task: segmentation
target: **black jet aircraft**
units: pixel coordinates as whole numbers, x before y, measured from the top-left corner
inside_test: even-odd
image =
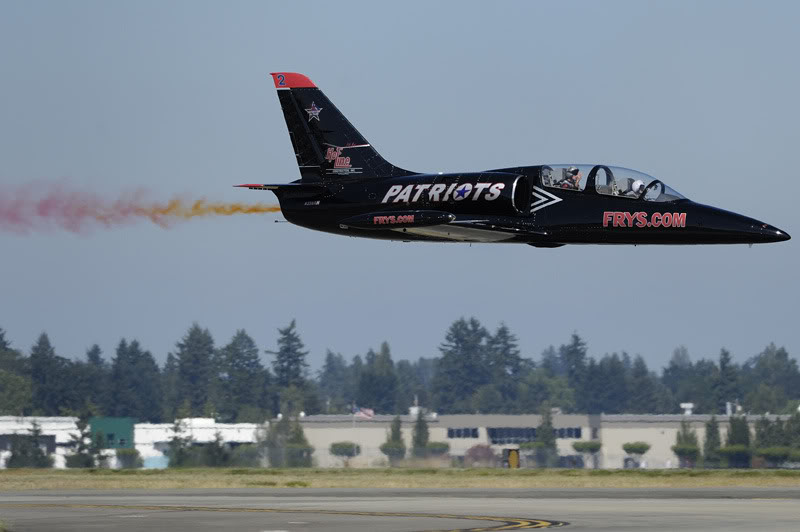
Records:
[[[309,78],[299,73],[272,73],[302,178],[289,184],[249,184],[236,186],[274,191],[287,221],[311,229],[351,236],[408,241],[519,243],[540,247],[557,247],[567,244],[746,244],[788,241],[789,234],[761,221],[689,200],[658,179],[637,171],[607,165],[559,164],[522,166],[467,173],[418,173],[396,167],[383,158]]]

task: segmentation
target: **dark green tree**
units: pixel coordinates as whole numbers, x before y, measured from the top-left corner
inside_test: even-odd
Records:
[[[298,420],[291,421],[288,416],[283,416],[280,420],[270,424],[264,444],[271,468],[294,467],[310,467],[312,463],[312,454],[314,450],[305,437],[302,427]]]
[[[539,414],[542,420],[536,430],[536,440],[521,443],[519,447],[521,455],[525,457],[527,463],[542,468],[557,466],[559,460],[557,448],[555,431],[552,420],[552,410],[549,404],[545,402],[540,407]]]
[[[388,432],[386,442],[379,447],[381,451],[389,460],[391,466],[395,466],[401,460],[405,457],[406,449],[405,443],[402,436],[402,422],[399,415],[393,419],[389,434]]]
[[[578,334],[574,333],[571,337],[570,343],[560,346],[558,354],[562,366],[565,370],[568,383],[576,392],[577,408],[581,411],[587,411],[591,398],[584,393],[586,380],[588,375],[587,360],[587,348],[586,344]]]
[[[258,349],[252,338],[243,330],[238,330],[229,343],[220,350],[220,392],[221,396],[220,419],[229,422],[262,422],[270,413],[269,402],[269,389],[270,373],[260,362]]]
[[[371,349],[366,358],[367,363],[360,376],[358,384],[357,404],[371,408],[378,412],[386,414],[395,413],[395,403],[397,391],[397,376],[395,372],[390,350],[388,343],[383,342],[380,351],[376,354]]]
[[[632,369],[630,373],[628,385],[629,390],[627,412],[632,413],[664,413],[670,411],[672,402],[668,389],[661,383],[654,373],[649,371],[643,358],[637,354],[634,360]]]
[[[174,420],[180,404],[180,397],[178,387],[179,379],[177,358],[172,353],[168,353],[161,375],[162,403],[163,419],[167,421]]]
[[[414,397],[421,398],[424,405],[427,392],[420,380],[417,365],[419,363],[413,363],[407,360],[401,360],[396,363],[395,369],[395,373],[397,377],[397,388],[395,396],[395,410],[398,414],[407,413],[409,409],[414,403]]]
[[[761,448],[789,446],[790,442],[786,435],[783,421],[779,417],[772,420],[763,415],[756,421],[755,428],[755,439],[753,444],[755,448]]]
[[[490,379],[490,373],[487,367],[486,358],[488,333],[475,317],[468,320],[461,318],[452,324],[446,334],[445,341],[439,348],[442,355],[438,362],[437,369],[432,383],[434,407],[441,413],[466,413],[472,411],[472,396],[475,390],[488,383]]]
[[[272,365],[276,385],[280,388],[286,388],[294,386],[302,389],[305,385],[308,365],[306,359],[308,352],[304,350],[304,345],[296,329],[296,323],[294,318],[288,327],[278,329],[279,335],[277,342],[279,350],[266,352],[275,356]]]
[[[720,453],[727,461],[728,467],[739,468],[749,468],[752,455],[751,445],[751,438],[749,426],[745,416],[731,416],[729,419],[729,427],[726,439],[726,445],[720,449]]]
[[[539,467],[551,467],[556,465],[558,461],[558,456],[556,436],[552,416],[552,409],[550,403],[543,403],[540,409],[541,420],[539,425],[536,430],[536,439],[535,458]]]
[[[618,353],[603,357],[594,368],[590,362],[589,379],[593,380],[594,386],[588,396],[593,398],[587,405],[587,413],[625,413],[628,405],[630,374]]]
[[[85,382],[86,400],[104,413],[112,399],[110,385],[111,372],[109,364],[102,358],[102,351],[98,345],[94,344],[86,351],[86,360],[80,369]]]
[[[89,423],[89,412],[85,411],[82,415],[78,416],[76,423],[78,434],[74,434],[70,435],[70,446],[73,452],[65,458],[66,467],[71,468],[84,468],[105,467],[107,459],[102,452],[105,445],[105,441],[101,433],[93,437]]]
[[[719,451],[721,447],[721,441],[719,425],[715,415],[712,415],[709,421],[705,423],[705,437],[703,447],[703,464],[705,468],[718,468],[721,464],[721,455]]]
[[[787,403],[787,397],[783,390],[779,387],[772,386],[766,383],[762,382],[750,388],[750,392],[745,397],[744,402],[749,412],[762,414],[779,412]]]
[[[137,340],[133,340],[129,343],[123,338],[117,346],[116,352],[111,364],[111,398],[106,411],[111,415],[121,417],[132,417],[141,421],[160,422],[162,412],[161,397],[161,375],[157,364],[149,351],[143,351]]]
[[[185,336],[176,345],[177,379],[178,403],[188,400],[190,417],[200,417],[207,413],[209,404],[212,399],[211,394],[215,370],[214,365],[215,352],[213,339],[208,329],[204,329],[195,323],[190,328]]]
[[[29,377],[21,375],[8,371],[0,369],[0,415],[7,415],[22,416],[30,412],[32,396],[31,387],[31,381]]]
[[[695,404],[694,412],[699,413],[706,413],[717,414],[716,398],[711,391],[718,374],[718,368],[715,362],[705,359],[701,359],[673,377],[676,390],[673,394],[674,398],[673,405],[678,405],[682,402],[691,402]]]
[[[763,352],[747,361],[741,368],[741,384],[745,407],[747,411],[760,413],[773,412],[778,412],[784,409],[788,402],[800,400],[800,372],[796,358],[792,359],[784,348],[779,348],[770,343]]]
[[[10,455],[6,462],[6,468],[50,468],[53,464],[53,458],[46,453],[43,447],[41,427],[34,421],[28,435],[15,435],[11,437]]]
[[[731,416],[729,419],[729,428],[726,439],[726,445],[743,445],[749,447],[751,442],[751,436],[749,427],[746,416]]]
[[[690,377],[692,370],[692,362],[686,346],[679,346],[674,350],[668,366],[664,369],[661,380],[664,385],[667,386],[673,395],[678,395],[680,385]]]
[[[311,467],[312,463],[312,456],[314,449],[305,437],[304,432],[299,420],[295,419],[294,423],[292,423],[287,446],[287,467]]]
[[[355,399],[353,392],[355,385],[351,380],[351,375],[347,363],[342,355],[328,350],[326,354],[325,361],[321,370],[318,375],[318,386],[323,404],[323,410],[326,414],[343,413],[349,412],[349,407]]]
[[[5,337],[5,332],[0,327],[0,370],[21,376],[29,376],[30,372],[29,359],[25,357],[17,350],[12,348],[11,344]]]
[[[279,330],[279,336],[277,341],[278,351],[266,351],[275,357],[272,363],[276,393],[280,398],[277,410],[285,414],[297,414],[300,410],[285,411],[283,404],[287,402],[285,398],[290,389],[299,391],[302,400],[298,401],[293,398],[292,403],[298,405],[302,405],[302,410],[307,414],[318,413],[321,409],[320,399],[315,382],[308,378],[308,364],[306,360],[309,351],[304,351],[304,345],[296,329],[296,323],[293,319],[289,326]]]
[[[84,399],[75,381],[76,376],[71,361],[57,355],[46,334],[42,332],[31,351],[30,362],[32,397],[32,413],[41,415],[54,416],[61,415],[62,409],[74,409],[83,404]]]
[[[679,457],[681,467],[694,468],[700,454],[700,450],[697,435],[695,431],[691,429],[689,422],[686,420],[682,420],[680,429],[676,436],[676,443],[672,448],[673,452]]]
[[[10,344],[8,341],[5,336],[6,332],[0,327],[0,351],[4,351],[12,349],[11,348]]]
[[[116,449],[116,455],[118,464],[121,469],[139,469],[143,467],[144,463],[139,451],[135,449]]]
[[[566,377],[567,372],[564,363],[565,362],[560,359],[558,351],[551,345],[542,352],[540,365],[538,366],[542,369],[551,377]]]
[[[508,413],[513,411],[513,404],[517,399],[518,386],[524,376],[523,371],[524,363],[519,351],[517,338],[505,324],[501,324],[493,335],[488,336],[486,348],[486,361],[489,374],[490,384],[496,392],[500,394],[500,409],[495,408],[491,410],[484,408],[475,408],[484,412],[504,412]]]
[[[427,456],[426,450],[429,439],[429,431],[428,424],[421,409],[418,412],[412,435],[412,455],[419,458],[423,458]]]
[[[800,449],[800,411],[795,410],[795,412],[784,422],[784,438],[788,445],[796,449]]]
[[[720,353],[719,358],[718,372],[713,382],[713,392],[716,404],[716,413],[725,412],[726,402],[736,403],[740,398],[740,394],[738,380],[738,367],[732,362],[732,358],[730,352],[723,348]]]
[[[504,390],[498,383],[490,383],[482,386],[473,393],[471,410],[477,413],[509,413],[516,409],[517,405],[516,402],[511,402],[504,400]],[[515,388],[511,393],[517,394],[518,390]]]
[[[185,467],[193,465],[198,465],[192,447],[193,441],[191,437],[186,435],[186,428],[185,424],[182,420],[188,413],[188,399],[186,405],[177,411],[177,416],[174,422],[171,430],[172,434],[168,444],[168,448],[167,455],[169,460],[168,467]]]
[[[566,377],[552,377],[549,371],[537,368],[527,374],[519,386],[517,408],[518,413],[532,413],[539,412],[543,404],[547,403],[549,406],[561,408],[564,412],[571,412],[575,410],[575,391],[568,385]]]
[[[203,465],[207,467],[225,467],[230,465],[231,457],[231,451],[225,443],[219,431],[217,431],[212,441],[202,446],[202,453],[201,453]]]

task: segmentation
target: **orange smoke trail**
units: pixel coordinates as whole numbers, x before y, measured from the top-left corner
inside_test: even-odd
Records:
[[[57,228],[80,233],[98,226],[109,228],[134,223],[145,218],[166,229],[180,221],[215,216],[228,216],[240,214],[260,214],[280,211],[280,207],[272,204],[210,201],[204,198],[196,199],[174,198],[165,203],[148,200],[146,192],[140,191],[124,193],[118,199],[112,200],[103,198],[94,193],[70,187],[63,184],[40,183],[13,187],[0,185],[0,230],[20,233]]]
[[[176,197],[165,204],[140,205],[136,204],[130,205],[131,212],[138,216],[145,217],[163,227],[168,227],[177,219],[187,220],[198,217],[221,216],[229,216],[239,214],[258,214],[276,212],[280,211],[280,206],[260,203],[255,204],[210,202],[205,199],[199,199],[191,202]],[[107,224],[112,224],[120,213],[127,213],[126,206],[119,206],[115,203],[116,207],[122,207],[122,209],[113,209],[107,213],[99,212],[94,215],[97,220]]]

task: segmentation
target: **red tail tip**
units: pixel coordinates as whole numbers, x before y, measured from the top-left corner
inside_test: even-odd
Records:
[[[316,85],[306,76],[302,74],[289,72],[277,72],[275,73],[271,73],[276,88],[280,89],[287,88],[316,88]]]

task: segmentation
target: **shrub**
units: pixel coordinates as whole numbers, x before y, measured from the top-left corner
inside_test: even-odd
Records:
[[[13,435],[11,438],[11,454],[6,462],[6,468],[50,468],[53,464],[53,458],[47,454],[40,446],[41,432],[40,426],[33,422],[29,435]]]
[[[591,440],[589,441],[578,441],[573,443],[573,447],[576,452],[580,453],[593,454],[598,453],[602,446],[602,444],[599,440]]]
[[[485,444],[477,444],[466,451],[464,458],[464,465],[467,467],[495,467],[499,459],[490,446]]]
[[[557,451],[551,448],[548,443],[539,441],[533,442],[524,442],[520,444],[520,453],[524,455],[527,459],[533,461],[536,467],[553,467],[557,466],[559,457]]]
[[[598,466],[598,461],[597,454],[600,450],[603,444],[598,440],[592,440],[588,441],[577,441],[572,444],[575,451],[581,454],[587,454],[592,456],[593,460],[593,466],[596,470]],[[584,460],[584,468],[586,463]]]
[[[749,468],[752,455],[752,451],[748,446],[741,444],[734,445],[730,445],[720,448],[719,453],[726,459],[728,467],[737,468]]]
[[[311,456],[314,451],[313,447],[306,443],[288,443],[285,449],[286,455],[286,467],[311,467],[312,463],[312,459]]]
[[[116,449],[116,455],[118,463],[122,469],[138,469],[143,467],[143,460],[138,450],[134,449]]]
[[[625,453],[632,455],[636,455],[640,456],[646,454],[651,447],[649,443],[638,441],[640,442],[633,442],[625,443],[622,447]]]
[[[224,467],[230,465],[231,453],[228,446],[223,440],[220,432],[216,432],[214,440],[202,446],[202,460],[204,466],[211,467]]]
[[[258,467],[262,466],[262,455],[261,450],[257,444],[242,444],[235,447],[231,450],[230,463],[231,466],[242,467]]]
[[[89,454],[81,453],[77,453],[75,454],[67,455],[65,458],[65,463],[66,467],[71,469],[76,468],[91,468],[95,467],[95,461],[93,456]]]
[[[401,441],[387,441],[380,446],[381,451],[389,460],[391,465],[396,465],[397,462],[405,457],[406,449],[405,444]]]
[[[450,447],[448,443],[444,442],[428,442],[425,447],[426,453],[429,456],[437,457],[442,456],[448,453]]]
[[[768,467],[775,468],[779,467],[783,463],[787,461],[792,452],[792,448],[777,446],[773,447],[761,448],[756,450],[755,455],[764,459],[767,463]]]
[[[361,447],[353,442],[345,441],[341,442],[335,442],[330,445],[329,450],[332,455],[342,458],[345,467],[349,467],[349,459],[350,459],[361,454]]]
[[[689,444],[677,444],[672,446],[672,451],[679,459],[681,463],[681,467],[694,467],[700,454],[700,450],[698,446]]]

